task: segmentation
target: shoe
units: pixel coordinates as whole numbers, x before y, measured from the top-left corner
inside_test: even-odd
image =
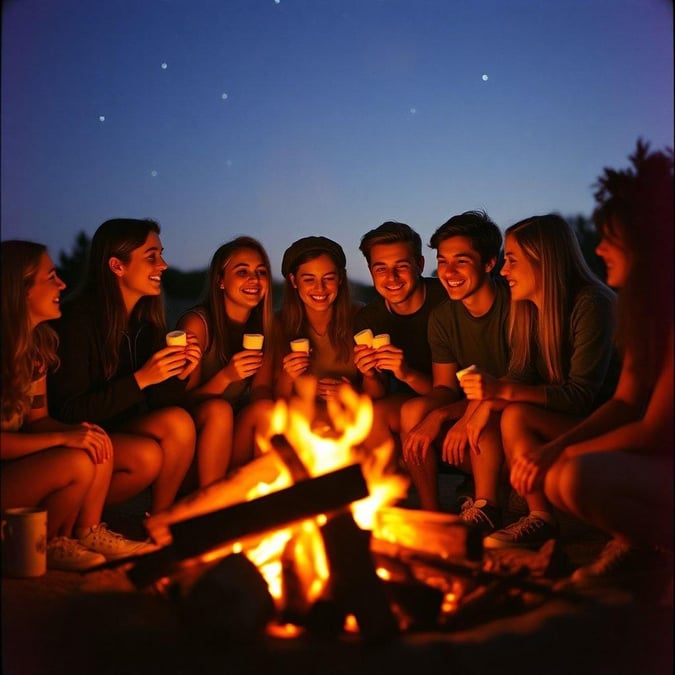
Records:
[[[461,506],[460,517],[463,521],[477,526],[483,534],[488,534],[501,527],[502,521],[501,508],[490,504],[484,499],[474,500],[467,496]]]
[[[64,536],[60,536],[52,539],[48,542],[46,551],[48,568],[54,570],[77,571],[84,571],[102,564],[106,563],[106,558],[102,555],[86,548],[80,544],[77,540]]]
[[[530,548],[540,548],[547,540],[558,537],[558,526],[532,514],[528,514],[510,525],[487,536],[483,542],[485,548],[525,547]]]
[[[79,543],[88,549],[103,555],[109,561],[116,560],[133,556],[144,554],[157,549],[157,547],[149,542],[137,541],[128,539],[119,534],[109,530],[106,523],[100,523],[90,528],[87,533],[79,538]]]
[[[654,548],[637,548],[627,543],[613,539],[608,542],[595,561],[576,570],[570,578],[570,582],[576,586],[586,587],[612,585],[618,585],[625,586],[629,581],[663,572],[672,572],[672,567],[667,554]]]

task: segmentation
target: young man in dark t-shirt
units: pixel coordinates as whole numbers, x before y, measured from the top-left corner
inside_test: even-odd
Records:
[[[390,344],[375,349],[362,344],[354,347],[354,360],[364,379],[364,388],[373,396],[375,409],[373,427],[366,445],[376,447],[388,438],[400,432],[400,407],[408,398],[429,392],[432,386],[431,367],[431,352],[427,338],[428,319],[432,309],[447,298],[439,280],[422,277],[424,263],[420,236],[406,224],[390,221],[367,233],[361,238],[360,249],[366,260],[378,296],[357,313],[354,323],[355,333],[369,328],[374,335],[389,334]]]
[[[501,526],[501,512],[496,498],[503,455],[502,448],[485,443],[470,452],[466,427],[477,404],[467,402],[459,385],[462,370],[473,365],[496,377],[502,377],[507,371],[509,355],[507,332],[510,297],[508,285],[495,273],[502,243],[502,233],[484,212],[470,211],[451,218],[434,233],[429,246],[437,250],[438,276],[448,296],[445,302],[434,309],[429,318],[428,335],[432,356],[433,386],[427,394],[404,402],[401,413],[403,458],[419,494],[421,507],[428,510],[440,510],[437,480],[439,456],[446,462],[473,474],[476,490],[476,500],[466,500],[461,517],[488,532]]]

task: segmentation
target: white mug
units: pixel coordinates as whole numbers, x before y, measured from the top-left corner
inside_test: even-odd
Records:
[[[2,570],[3,576],[12,577],[37,577],[45,574],[47,566],[46,561],[47,529],[47,511],[38,507],[7,508],[2,514]]]

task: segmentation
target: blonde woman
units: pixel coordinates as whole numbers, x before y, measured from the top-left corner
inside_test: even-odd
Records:
[[[500,433],[507,466],[511,468],[519,456],[568,430],[610,397],[616,383],[618,363],[613,345],[615,294],[592,274],[584,260],[574,232],[563,218],[552,214],[524,219],[505,231],[504,262],[501,273],[509,284],[511,299],[509,322],[510,362],[507,376],[499,380],[478,370],[462,376],[461,385],[474,408],[466,429],[473,450],[480,453],[481,433],[492,433],[486,425],[490,411],[501,411]],[[494,548],[512,546],[537,547],[559,533],[551,505],[540,488],[523,495],[529,510],[528,515],[484,538],[485,546]]]

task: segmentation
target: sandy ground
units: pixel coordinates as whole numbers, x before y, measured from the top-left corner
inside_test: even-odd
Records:
[[[379,644],[367,644],[355,634],[329,638],[306,635],[287,640],[264,635],[242,637],[224,615],[200,618],[211,630],[196,629],[194,618],[187,617],[180,602],[154,589],[137,591],[122,568],[83,575],[52,571],[35,580],[2,579],[2,674],[7,675],[52,675],[161,673],[167,675],[192,674],[305,673],[327,675],[370,673],[406,673],[413,675],[448,673],[472,675],[511,673],[546,675],[590,674],[663,675],[673,673],[672,636],[673,632],[672,579],[669,597],[660,585],[657,592],[630,593],[622,589],[595,591],[575,601],[559,597],[537,598],[509,606],[486,606],[477,618],[453,629],[407,633]],[[572,567],[589,561],[603,545],[603,538],[568,521],[563,524],[562,546]]]

